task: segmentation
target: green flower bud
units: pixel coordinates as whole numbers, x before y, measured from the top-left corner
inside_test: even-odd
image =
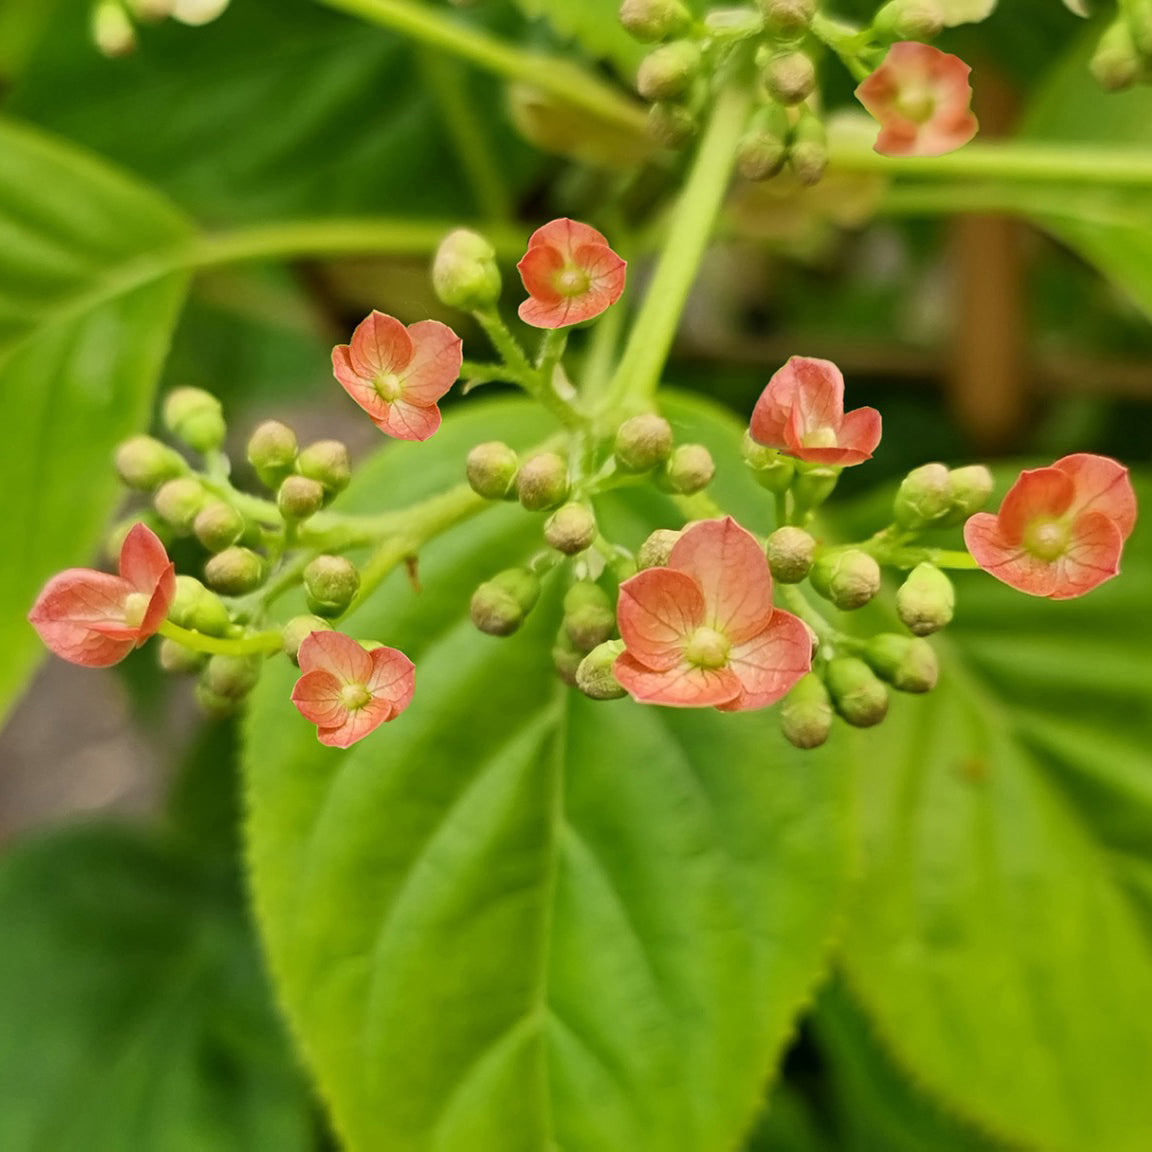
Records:
[[[589,582],[578,582],[570,588],[564,599],[563,627],[571,642],[584,654],[612,637],[616,621],[610,597],[599,585]]]
[[[486,499],[493,500],[505,499],[515,495],[519,461],[517,453],[504,442],[492,441],[476,445],[468,454],[466,468],[468,481],[474,492]]]
[[[624,0],[619,10],[619,22],[633,38],[642,43],[651,43],[682,35],[691,27],[692,19],[690,11],[678,0]]]
[[[360,575],[355,565],[347,557],[332,555],[321,555],[313,559],[304,570],[303,579],[308,607],[313,614],[328,618],[337,617],[347,610],[359,589]]]
[[[764,22],[760,14],[750,8],[738,7],[712,8],[705,13],[703,21],[706,37],[722,40],[739,40],[759,35],[764,29]]]
[[[637,564],[639,570],[655,567],[661,567],[666,566],[672,549],[682,534],[679,530],[657,529],[642,544],[636,556]]]
[[[945,13],[939,0],[891,0],[878,10],[873,19],[872,30],[878,39],[893,41],[929,41],[938,36],[944,27]]]
[[[614,676],[613,667],[617,657],[624,651],[624,643],[619,639],[600,644],[584,657],[577,669],[576,676],[577,686],[583,694],[594,700],[611,700],[623,697],[626,693]]]
[[[299,474],[322,485],[327,497],[331,497],[344,490],[350,481],[351,471],[347,447],[343,442],[331,439],[314,442],[301,450],[296,460],[296,468]]]
[[[257,683],[262,667],[262,659],[257,656],[243,656],[216,654],[210,657],[204,672],[204,682],[207,688],[213,695],[234,700],[243,699]]]
[[[926,640],[893,633],[883,633],[872,638],[865,649],[864,658],[876,673],[899,690],[912,693],[930,692],[935,686],[939,675],[939,666],[935,653]]]
[[[816,0],[759,0],[759,6],[763,14],[767,29],[774,38],[785,40],[800,38],[811,24],[817,7]]]
[[[437,250],[432,269],[432,283],[436,296],[446,306],[468,312],[491,308],[498,302],[501,292],[501,275],[495,259],[495,250],[486,238],[470,230],[458,229],[446,236]]]
[[[766,544],[766,553],[770,570],[774,578],[781,583],[788,584],[800,583],[810,572],[815,554],[816,542],[812,536],[801,528],[793,526],[783,526],[768,536]]]
[[[893,517],[896,523],[906,529],[917,531],[943,520],[948,514],[952,506],[949,470],[942,463],[929,463],[914,469],[902,480],[894,500]]]
[[[525,510],[536,511],[556,507],[566,499],[569,492],[568,469],[567,462],[556,453],[546,452],[529,458],[520,468],[516,480],[518,497]]]
[[[204,680],[200,680],[195,687],[195,698],[202,711],[211,717],[222,718],[232,715],[236,712],[239,704],[238,700],[214,693]]]
[[[888,710],[888,691],[864,661],[855,657],[839,657],[829,662],[826,677],[827,687],[837,712],[850,724],[857,727],[869,727],[883,720]]]
[[[773,53],[762,66],[761,79],[769,95],[780,104],[788,106],[801,103],[814,91],[816,84],[816,70],[813,61],[801,50]]]
[[[298,649],[311,632],[332,630],[332,624],[316,615],[304,614],[292,618],[285,624],[282,635],[282,651],[298,667]]]
[[[176,641],[165,637],[161,639],[158,651],[158,663],[164,671],[175,674],[188,674],[198,671],[205,662],[204,654],[188,648]]]
[[[689,40],[677,40],[657,48],[648,54],[641,63],[638,72],[636,86],[641,96],[652,102],[674,100],[688,92],[699,70],[700,64],[700,50],[694,42]]]
[[[751,438],[750,432],[745,431],[742,443],[742,452],[745,462],[757,483],[768,491],[779,494],[787,491],[791,485],[795,474],[795,463],[792,458],[782,455],[778,450],[761,445]]]
[[[696,134],[698,126],[696,117],[689,109],[680,104],[669,102],[657,102],[652,104],[649,110],[647,122],[647,132],[650,138],[665,148],[674,149],[681,147]]]
[[[941,570],[930,564],[922,563],[912,570],[896,594],[897,612],[902,622],[917,636],[924,636],[944,628],[953,618],[955,598],[954,590],[950,580]]]
[[[244,533],[246,525],[243,516],[227,502],[220,500],[208,500],[196,515],[193,524],[194,533],[202,545],[211,552],[219,552],[238,542]]]
[[[832,725],[833,711],[829,693],[819,676],[809,672],[795,684],[783,701],[780,716],[781,727],[784,737],[797,748],[810,749],[821,745],[827,740]]]
[[[824,503],[834,490],[839,479],[840,469],[836,467],[815,466],[804,464],[798,466],[791,486],[797,512],[805,512],[816,508]]]
[[[164,482],[184,475],[188,469],[187,463],[178,452],[152,437],[142,435],[131,438],[118,446],[115,453],[115,468],[122,482],[131,489],[152,493]]]
[[[286,424],[273,420],[263,422],[257,427],[248,441],[247,458],[261,480],[269,489],[275,489],[294,469],[298,445],[295,433]]]
[[[237,546],[232,546],[211,557],[204,566],[205,579],[209,586],[223,595],[238,596],[251,592],[262,585],[267,576],[267,567],[263,558],[248,548]]]
[[[154,507],[163,520],[182,535],[190,533],[196,516],[207,500],[207,495],[198,480],[189,476],[166,481],[156,492],[153,498]]]
[[[655,413],[643,413],[625,420],[617,430],[614,443],[614,453],[618,467],[625,472],[640,473],[648,471],[667,460],[672,450],[673,436],[671,425],[665,418]]]
[[[1117,91],[1130,87],[1139,80],[1143,69],[1143,59],[1135,44],[1129,23],[1121,16],[1108,27],[1100,37],[1089,65],[1091,72],[1101,86],[1108,91]]]
[[[178,389],[168,394],[164,403],[162,416],[164,425],[171,434],[194,450],[202,453],[217,450],[223,443],[227,431],[220,401],[213,395],[201,389],[187,387]]]
[[[828,163],[827,136],[823,125],[817,117],[809,113],[803,113],[793,129],[789,158],[789,163],[798,180],[805,186],[815,185],[822,179]]]
[[[783,167],[787,158],[789,128],[787,114],[780,105],[774,103],[757,111],[753,116],[737,150],[737,166],[741,175],[748,180],[757,181],[767,180],[778,173]]]
[[[176,591],[167,618],[180,627],[196,631],[205,635],[219,637],[225,634],[231,623],[228,611],[220,598],[210,591],[198,580],[188,575],[181,574],[176,576]]]
[[[544,536],[550,546],[567,555],[575,555],[587,549],[595,541],[598,531],[596,519],[591,509],[587,505],[573,502],[562,506],[547,519],[544,529]]]
[[[126,56],[136,49],[137,40],[134,26],[123,6],[118,0],[101,0],[91,12],[91,31],[92,39],[99,52],[106,57],[115,58]]]
[[[538,600],[540,589],[539,578],[527,568],[514,568],[503,571],[477,588],[470,603],[471,619],[478,629],[490,635],[507,636],[516,631]]]
[[[1152,57],[1152,0],[1127,0],[1127,4],[1122,6],[1125,11],[1133,42],[1138,52],[1145,57]]]
[[[715,464],[707,448],[699,444],[682,444],[675,448],[667,462],[663,474],[659,479],[662,487],[678,495],[690,495],[703,490],[711,483],[715,473]]]
[[[277,492],[277,506],[284,519],[290,521],[304,521],[319,511],[325,501],[325,488],[319,481],[302,475],[290,475],[284,479]]]
[[[826,551],[813,563],[809,576],[813,588],[837,607],[845,611],[857,609],[870,601],[880,589],[881,573],[879,565],[871,555],[856,549]]]
[[[559,676],[564,682],[572,687],[576,687],[576,671],[586,652],[575,646],[563,628],[558,633],[552,649],[552,656],[554,668]]]
[[[973,514],[981,510],[988,503],[994,488],[994,479],[988,468],[982,465],[971,465],[949,471],[949,484],[950,513],[945,522],[947,524],[961,523]]]

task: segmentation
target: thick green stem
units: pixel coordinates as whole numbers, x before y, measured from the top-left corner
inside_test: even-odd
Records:
[[[161,636],[171,639],[191,650],[210,654],[231,655],[256,655],[278,651],[282,644],[282,632],[270,630],[232,638],[213,637],[193,630],[186,629],[167,620],[161,623],[158,632]]]

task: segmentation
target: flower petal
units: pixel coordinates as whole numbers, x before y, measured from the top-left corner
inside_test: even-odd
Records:
[[[365,685],[375,698],[389,701],[396,715],[405,710],[412,700],[415,686],[415,668],[411,660],[401,651],[387,646],[375,648],[369,651],[373,666],[372,672]]]
[[[329,746],[340,748],[347,748],[366,736],[382,724],[394,717],[395,711],[387,701],[374,700],[362,708],[349,712],[344,722],[337,726],[318,726],[317,736],[320,743]]]
[[[1005,535],[997,516],[989,513],[978,513],[968,518],[963,529],[966,546],[981,568],[1008,585],[1031,595],[1046,597],[1052,595],[1057,583],[1056,566],[1027,552],[1017,540],[1009,540]]]
[[[402,375],[413,355],[413,343],[408,331],[400,321],[389,315],[373,310],[354,330],[349,346],[349,356],[352,367],[361,376],[371,380],[378,375],[387,374]]]
[[[1016,545],[1022,540],[1027,529],[1039,517],[1061,517],[1070,509],[1075,493],[1075,484],[1068,474],[1053,467],[1023,471],[1004,498],[997,515],[998,522],[1005,541]]]
[[[292,702],[306,720],[319,726],[338,727],[346,720],[348,709],[341,698],[341,691],[344,685],[341,679],[324,669],[315,669],[301,675],[297,680],[291,695]]]
[[[797,617],[778,608],[773,613],[765,629],[756,636],[732,649],[729,666],[739,678],[742,689],[741,695],[732,701],[718,706],[721,710],[730,711],[758,709],[774,703],[785,695],[797,681],[809,671],[811,666],[812,640],[808,627]]]
[[[1132,533],[1137,514],[1136,497],[1126,468],[1111,458],[1087,453],[1078,453],[1058,459],[1052,466],[1068,475],[1073,481],[1075,492],[1070,510],[1075,516],[1088,511],[1103,513],[1116,523],[1124,540]]]
[[[144,523],[135,523],[124,538],[119,557],[119,575],[139,592],[151,596],[171,563],[164,547],[157,535]]]
[[[705,608],[704,596],[697,582],[685,573],[657,567],[642,571],[621,584],[618,597],[617,620],[621,636],[634,659],[653,670],[664,671],[680,663],[685,639],[704,622]]]
[[[1056,574],[1055,584],[1049,595],[1052,599],[1066,599],[1081,596],[1118,574],[1120,569],[1119,563],[1124,541],[1120,526],[1105,513],[1093,511],[1081,514],[1072,525],[1072,536],[1067,551],[1055,562]]]
[[[407,330],[413,344],[413,354],[402,376],[402,396],[405,401],[418,406],[430,406],[443,396],[458,379],[462,362],[462,341],[450,327],[438,321],[424,320],[411,325]]]
[[[384,413],[379,417],[374,416],[373,421],[382,431],[398,439],[417,441],[427,440],[437,431],[441,423],[441,413],[436,405],[419,406],[402,399],[390,404],[383,405]]]
[[[787,437],[789,422],[795,410],[798,432],[793,438],[797,447],[804,432],[822,426],[838,429],[843,412],[843,377],[836,365],[829,361],[816,358],[792,356],[771,378],[755,405],[750,424],[751,437],[762,445],[793,450],[794,446]],[[821,417],[816,424],[812,423],[812,417]]]
[[[344,684],[359,684],[366,685],[373,672],[373,664],[370,654],[358,643],[344,633],[330,630],[319,630],[309,634],[301,644],[297,654],[301,672],[324,671],[332,674]]]
[[[609,246],[606,237],[590,225],[567,218],[559,218],[548,223],[535,230],[528,241],[528,250],[544,246],[554,247],[566,258],[570,258],[580,246],[594,245]]]
[[[351,363],[349,345],[338,345],[332,349],[332,362],[334,375],[348,394],[374,421],[386,417],[388,407],[373,385],[371,379],[361,376]]]
[[[721,705],[737,698],[741,692],[740,680],[730,667],[707,669],[682,662],[667,670],[653,670],[640,663],[626,650],[616,660],[613,668],[614,674],[619,683],[638,701],[676,707],[709,707]]]
[[[563,255],[555,246],[545,245],[533,247],[530,242],[530,247],[517,266],[526,290],[539,305],[550,307],[560,303],[563,299],[555,287],[555,277],[563,268],[566,262]]]

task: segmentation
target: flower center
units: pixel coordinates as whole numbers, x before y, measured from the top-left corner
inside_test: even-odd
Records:
[[[373,380],[374,388],[383,400],[390,403],[400,398],[403,389],[401,379],[394,373],[380,374]]]
[[[926,123],[932,118],[937,104],[934,95],[926,88],[918,86],[910,86],[899,93],[895,101],[897,110],[908,119],[918,124]]]
[[[368,689],[362,684],[354,683],[345,685],[340,691],[340,699],[343,706],[350,712],[359,710],[366,706],[371,700],[372,696]]]
[[[1069,527],[1064,523],[1056,519],[1046,518],[1035,521],[1026,531],[1023,542],[1026,550],[1032,555],[1044,561],[1053,561],[1065,553],[1069,543]]]
[[[727,637],[714,629],[704,626],[695,631],[684,648],[684,657],[690,663],[701,668],[719,668],[727,665],[730,648],[730,643]]]
[[[557,293],[563,297],[575,297],[588,291],[591,282],[588,274],[582,269],[575,265],[568,265],[554,275],[553,286]]]
[[[837,432],[830,426],[822,425],[804,434],[801,440],[802,446],[810,448],[827,448],[838,447]]]
[[[143,593],[133,592],[127,595],[124,602],[124,622],[129,627],[138,627],[143,621],[151,598]]]

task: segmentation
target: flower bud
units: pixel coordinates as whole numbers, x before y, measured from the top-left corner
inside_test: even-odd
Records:
[[[1152,56],[1152,0],[1128,0],[1122,7],[1126,15],[1133,42],[1138,52],[1145,57]]]
[[[574,646],[565,629],[561,628],[554,643],[551,653],[554,667],[558,675],[564,682],[572,687],[576,687],[576,671],[586,652]]]
[[[595,541],[598,531],[596,520],[591,508],[584,504],[573,502],[564,505],[551,515],[545,523],[544,532],[545,539],[550,546],[567,555],[575,555],[587,549]]]
[[[130,488],[146,492],[153,492],[166,481],[182,476],[188,469],[187,463],[178,452],[152,437],[141,435],[129,439],[118,446],[115,453],[115,468],[122,482]]]
[[[261,480],[269,489],[276,489],[285,477],[293,471],[297,452],[297,439],[292,429],[278,421],[270,420],[262,423],[255,429],[248,442],[247,449],[247,458]]]
[[[794,126],[789,155],[789,163],[798,180],[805,186],[815,185],[822,179],[828,163],[828,150],[826,132],[819,118],[809,113],[804,113]]]
[[[781,106],[774,103],[758,110],[751,119],[748,129],[738,145],[737,154],[737,166],[741,175],[748,180],[757,181],[767,180],[778,173],[784,166],[788,152],[788,125],[787,114]]]
[[[256,553],[246,547],[232,546],[211,557],[205,565],[204,572],[206,583],[222,595],[237,596],[251,592],[262,585],[266,577],[267,571],[264,559]]]
[[[769,95],[780,104],[789,106],[801,103],[814,91],[816,84],[816,70],[812,59],[801,50],[773,53],[764,63],[761,73],[761,79]]]
[[[899,690],[912,693],[930,692],[935,686],[939,675],[939,665],[934,651],[926,640],[894,633],[884,633],[871,638],[864,652],[865,660],[877,674]]]
[[[745,462],[757,483],[762,487],[776,494],[780,494],[787,491],[791,485],[795,474],[795,460],[781,454],[778,450],[761,445],[752,439],[750,432],[745,430],[742,443],[742,452]]]
[[[847,611],[860,608],[871,600],[879,590],[881,582],[880,566],[872,556],[857,549],[827,551],[816,559],[808,576],[814,589],[838,608]]]
[[[918,636],[925,636],[945,627],[952,619],[954,608],[954,589],[948,577],[934,565],[922,563],[912,570],[896,594],[897,611],[901,620],[909,630]]]
[[[894,41],[929,41],[938,36],[944,27],[945,13],[939,0],[891,0],[877,11],[872,21],[872,31],[878,39]]]
[[[1143,67],[1142,57],[1134,42],[1131,28],[1122,15],[1110,25],[1100,37],[1089,65],[1091,72],[1101,86],[1108,91],[1118,91],[1132,86],[1140,77]]]
[[[220,598],[210,591],[198,580],[188,575],[182,574],[176,576],[176,591],[167,618],[177,625],[210,636],[220,637],[226,633],[231,623],[229,613]]]
[[[811,23],[817,7],[816,0],[759,0],[759,6],[764,17],[767,30],[775,38],[785,40],[799,38],[807,29]]]
[[[650,101],[665,101],[674,100],[688,92],[700,67],[700,51],[696,44],[689,40],[677,40],[655,49],[643,59],[638,70],[636,86],[641,96]]]
[[[471,620],[479,630],[490,635],[506,636],[515,632],[536,603],[540,592],[539,578],[527,568],[512,568],[502,572],[478,587],[472,597],[470,605]]]
[[[949,488],[950,512],[945,523],[952,524],[960,523],[983,508],[991,497],[994,487],[993,477],[988,468],[982,465],[971,465],[949,471]]]
[[[359,589],[360,575],[355,565],[347,557],[332,555],[321,555],[314,558],[304,570],[303,579],[308,607],[312,613],[327,618],[338,617],[347,610]]]
[[[705,446],[698,444],[682,444],[675,448],[668,460],[660,480],[661,486],[674,493],[681,495],[690,495],[705,489],[715,476],[715,466],[712,456]]]
[[[467,479],[474,492],[486,499],[493,500],[505,499],[515,495],[519,461],[516,452],[504,442],[492,441],[476,445],[468,454],[466,465]]]
[[[636,556],[638,570],[666,566],[672,549],[681,536],[682,532],[666,529],[658,529],[649,535],[642,544]]]
[[[583,653],[588,652],[611,637],[615,629],[616,621],[610,597],[599,585],[587,581],[574,584],[565,595],[563,625],[567,635],[574,645]]]
[[[294,617],[285,624],[282,635],[282,651],[298,667],[298,649],[311,632],[332,630],[332,624],[316,615],[303,614]]]
[[[657,102],[652,104],[649,110],[647,122],[647,132],[650,138],[662,146],[671,149],[679,148],[694,136],[698,127],[696,118],[690,110],[681,104],[669,102]]]
[[[810,749],[821,745],[827,740],[832,725],[833,711],[828,691],[818,675],[810,672],[802,677],[789,692],[781,706],[780,721],[783,734],[788,741],[799,749]]]
[[[303,521],[314,515],[322,507],[325,497],[325,487],[318,481],[303,475],[290,475],[284,479],[277,492],[277,507],[286,521]]]
[[[691,12],[678,0],[624,0],[619,10],[619,20],[626,31],[636,40],[642,43],[652,43],[682,35],[688,31],[692,22]]]
[[[444,238],[435,255],[432,271],[432,284],[437,298],[446,306],[469,312],[488,309],[496,305],[501,293],[501,275],[495,259],[495,250],[486,238],[475,232],[465,229],[457,229]]]
[[[174,674],[188,674],[198,671],[205,662],[204,654],[188,648],[174,640],[163,637],[158,649],[158,661],[162,670]]]
[[[896,524],[913,531],[919,531],[940,521],[947,516],[951,508],[951,492],[949,471],[943,463],[928,463],[912,470],[901,482],[893,503],[893,518]]]
[[[220,500],[209,500],[196,515],[193,524],[193,531],[200,543],[210,552],[218,552],[238,542],[245,530],[245,522],[243,516],[227,502]]]
[[[182,535],[190,533],[196,516],[207,500],[207,495],[198,480],[192,477],[180,477],[164,483],[156,492],[153,498],[154,507],[162,519]]]
[[[224,443],[226,428],[220,401],[210,393],[198,388],[186,387],[172,391],[165,399],[162,416],[164,425],[171,434],[194,450],[202,453],[217,450]]]
[[[888,693],[884,685],[863,660],[855,657],[838,657],[829,662],[826,675],[827,687],[837,712],[850,724],[857,727],[869,727],[883,720],[888,710]]]
[[[815,556],[816,542],[811,535],[799,527],[783,526],[769,535],[766,544],[766,553],[771,574],[779,583],[790,584],[800,583],[809,573]]]
[[[624,650],[624,643],[620,639],[602,643],[592,650],[581,662],[577,669],[576,676],[577,686],[583,694],[594,700],[610,700],[623,697],[626,693],[615,678],[613,667],[617,658]]]
[[[816,508],[823,504],[834,490],[839,478],[840,468],[805,465],[797,468],[791,487],[793,494],[796,510],[802,513]]]
[[[622,471],[633,473],[646,472],[667,460],[672,450],[673,436],[671,425],[665,418],[655,413],[642,413],[626,420],[618,427],[614,443],[614,453],[617,464]]]
[[[518,498],[524,508],[531,511],[545,510],[561,504],[567,497],[569,492],[568,469],[567,462],[556,453],[546,452],[531,457],[520,467],[516,480]]]
[[[346,445],[339,440],[327,439],[314,442],[301,450],[296,460],[296,469],[299,474],[322,485],[327,499],[347,488],[351,478],[350,462]]]
[[[129,55],[138,45],[134,26],[123,6],[118,0],[101,0],[91,12],[91,31],[92,39],[99,52],[106,57],[115,58]]]
[[[216,654],[210,657],[204,672],[204,682],[210,692],[216,696],[234,700],[241,699],[249,693],[258,681],[262,666],[262,659],[257,656],[243,656]]]
[[[195,698],[202,711],[211,717],[222,718],[232,715],[237,711],[239,701],[235,699],[219,695],[213,691],[204,680],[199,680],[195,688]]]

